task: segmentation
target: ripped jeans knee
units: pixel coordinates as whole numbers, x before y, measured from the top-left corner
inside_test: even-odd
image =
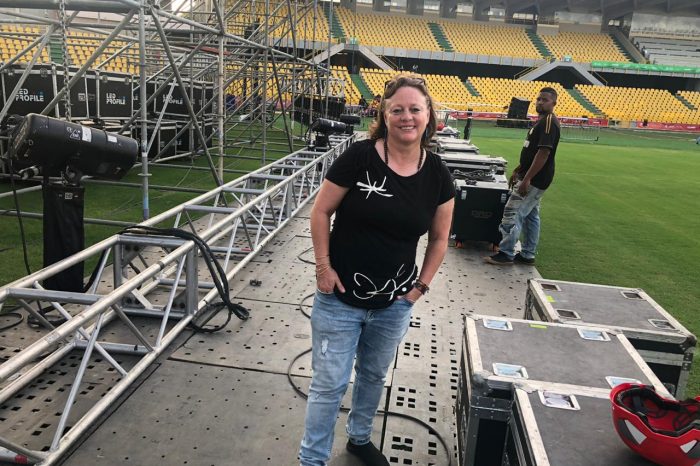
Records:
[[[524,243],[528,250],[528,257],[534,257],[534,252],[536,248],[539,237],[539,204],[544,191],[532,186],[524,198],[514,190],[504,209],[502,220],[499,226],[499,231],[502,235],[502,239],[499,244],[500,251],[512,258],[515,256],[515,247],[520,238],[521,232],[525,232],[526,237]]]

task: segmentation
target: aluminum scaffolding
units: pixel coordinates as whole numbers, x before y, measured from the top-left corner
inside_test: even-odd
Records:
[[[173,1],[135,0],[27,0],[4,2],[0,14],[0,38],[30,37],[11,59],[0,64],[0,73],[20,77],[2,90],[5,103],[0,113],[1,121],[33,73],[53,82],[53,91],[41,114],[83,123],[71,95],[89,74],[101,82],[118,78],[129,82],[134,90],[130,116],[107,121],[114,131],[140,139],[140,184],[85,180],[142,189],[142,226],[164,227],[196,233],[219,260],[228,281],[245,266],[316,193],[330,162],[352,142],[353,137],[331,137],[328,151],[297,149],[305,143],[305,126],[293,120],[297,96],[327,98],[339,89],[326,66],[314,63],[313,54],[328,47],[325,38],[315,38],[317,22],[325,20],[316,1],[268,0],[195,0]],[[38,323],[37,339],[11,351],[0,345],[0,405],[23,397],[23,390],[36,385],[47,374],[71,366],[73,381],[58,398],[57,422],[49,421],[29,435],[4,421],[0,437],[0,459],[54,465],[192,322],[205,317],[220,293],[201,252],[191,240],[141,232],[116,234],[66,259],[0,288],[0,312],[15,304]],[[180,191],[188,189],[151,184],[151,165],[171,162],[178,158],[203,159],[217,187],[208,192],[189,188],[199,197],[154,216],[149,209],[149,192],[155,189]],[[96,264],[87,290],[79,293],[45,289],[41,282],[81,262]],[[239,157],[259,160],[261,167],[230,182],[224,182],[225,159]],[[96,398],[89,374],[99,365],[107,365],[106,390]],[[176,103],[184,109],[175,129],[165,140],[161,136]],[[188,136],[188,149],[173,154],[169,151],[183,135]],[[66,320],[61,325],[44,317],[49,308]],[[239,154],[247,149],[260,151],[258,158]],[[110,220],[86,219],[96,223],[126,226]],[[41,217],[37,214],[8,211],[1,214]],[[303,109],[311,122],[313,108]],[[36,186],[18,192],[35,192]]]
[[[9,301],[13,301],[44,325],[46,333],[0,365],[0,404],[21,395],[21,391],[51,368],[57,366],[75,351],[80,351],[80,361],[57,423],[53,427],[49,445],[42,445],[38,437],[12,439],[0,435],[0,446],[33,462],[45,465],[54,464],[128,388],[184,329],[204,313],[218,299],[219,293],[211,279],[207,279],[204,262],[193,241],[151,234],[123,233],[110,237],[69,258],[0,288],[0,308]],[[146,221],[141,226],[162,226],[196,233],[218,257],[228,281],[254,258],[316,193],[330,163],[354,140],[354,136],[332,137],[330,148],[327,152],[300,150]],[[43,280],[91,258],[97,260],[90,286],[84,293],[47,290],[40,285]],[[92,403],[84,382],[90,370],[101,364],[109,364],[116,375],[102,397]],[[38,310],[48,307],[57,311],[67,320],[55,328]],[[114,341],[104,329],[116,323],[125,330],[126,335]],[[134,319],[148,317],[150,324],[137,326]],[[120,361],[119,355],[130,357],[128,365]],[[83,394],[88,401],[78,402]]]
[[[8,89],[0,120],[7,114],[10,106],[33,69],[54,72],[54,98],[44,107],[43,114],[79,121],[80,117],[71,116],[71,101],[68,97],[88,74],[122,67],[128,80],[134,78],[134,104],[130,118],[120,118],[108,123],[120,125],[119,132],[139,138],[141,145],[140,160],[143,220],[150,218],[149,193],[150,165],[181,158],[202,157],[216,184],[221,186],[227,158],[257,158],[261,165],[301,147],[305,127],[292,119],[296,98],[303,95],[328,99],[328,95],[342,93],[342,84],[332,77],[325,64],[316,64],[312,59],[316,52],[328,48],[331,38],[316,38],[316,28],[324,18],[316,1],[268,0],[97,1],[77,0],[30,0],[19,2],[2,2],[7,8],[0,10],[0,25],[30,25],[40,32],[0,31],[2,37],[28,37],[33,40],[8,61],[0,65],[0,73],[22,73],[13,89]],[[165,137],[161,130],[171,117],[173,102],[180,103],[182,112],[175,131]],[[42,63],[50,47],[52,56],[60,48],[60,63]],[[75,54],[85,40],[91,41],[91,49],[77,60]],[[189,142],[187,150],[172,154],[172,149],[184,138]],[[230,153],[250,149],[260,154],[252,157]],[[202,97],[196,94],[198,85],[206,89]],[[304,40],[296,36],[303,32]]]

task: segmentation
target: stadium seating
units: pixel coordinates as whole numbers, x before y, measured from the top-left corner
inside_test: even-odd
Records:
[[[6,61],[15,56],[41,34],[45,31],[36,26],[22,26],[5,24],[0,26],[0,61]],[[67,37],[67,48],[69,65],[81,66],[92,54],[97,47],[103,42],[102,38],[92,34],[80,31],[69,30]],[[130,60],[128,52],[123,52],[103,66],[102,70],[129,73],[138,73],[138,60],[134,58]],[[108,46],[98,58],[94,64],[97,65],[108,59],[112,55],[126,46],[128,42],[115,40]],[[51,63],[49,47],[59,48],[59,52],[62,56],[61,43],[52,39],[48,46],[42,50],[38,63]],[[32,56],[31,52],[18,59],[18,63],[28,63]]]
[[[359,13],[354,13],[344,7],[338,7],[334,9],[348,37],[356,36],[360,44],[374,46],[395,47],[399,48],[437,51],[441,50],[436,40],[428,28],[426,19],[403,15],[396,15],[392,16],[375,14]]]
[[[650,38],[634,38],[633,42],[648,60],[652,63],[664,65],[689,66],[700,67],[700,48],[697,41],[676,39]]]
[[[332,97],[345,98],[348,104],[355,104],[359,101],[360,93],[354,85],[346,68],[341,66],[331,66],[331,76],[337,80],[331,80],[328,95]],[[316,82],[316,76],[307,70],[301,74],[294,74],[294,67],[290,64],[277,64],[277,77],[279,78],[281,87],[288,91],[293,84],[292,80],[296,80],[297,85],[296,94],[307,93],[310,88],[310,83]],[[250,69],[228,86],[226,93],[240,97],[246,94],[251,94],[255,82],[261,87],[264,75],[262,68],[256,71]],[[276,100],[279,94],[275,79],[272,65],[268,65],[266,89],[266,97],[271,100]],[[292,93],[283,91],[282,100],[288,102],[294,97]],[[227,73],[236,74],[237,68],[229,67]],[[260,87],[257,92],[262,92]]]
[[[617,62],[630,62],[615,44],[610,36],[605,34],[598,34],[571,32],[560,32],[555,35],[547,35],[541,34],[540,36],[554,56],[559,60],[566,56],[572,57],[572,60],[578,62],[589,62],[599,60]]]
[[[441,50],[428,25],[432,22],[437,23],[456,52],[475,54],[531,58],[543,58],[523,28],[506,25],[452,21],[391,14],[356,13],[339,6],[334,10],[348,37],[356,36],[360,44],[378,46],[435,51]],[[452,75],[422,74],[435,101],[436,110],[448,110],[503,113],[514,96],[530,99],[529,113],[534,115],[535,97],[541,87],[550,86],[558,90],[559,98],[556,114],[570,117],[595,116],[575,91],[570,93],[557,83],[482,77],[470,77],[471,85],[480,95],[472,95],[465,85],[463,77]],[[666,90],[577,85],[576,90],[610,119],[692,124],[700,122],[700,92],[680,91],[675,95]],[[558,59],[569,55],[575,62],[606,61],[624,62],[628,60],[609,35],[568,32],[560,32],[555,35],[540,34],[541,39]],[[700,53],[695,42],[681,39],[638,37],[632,39],[657,64],[700,66]],[[45,31],[44,27],[31,25],[1,24],[0,29],[0,61],[8,61]],[[137,46],[123,40],[115,40],[102,52],[95,65],[105,62],[101,70],[138,74]],[[81,66],[103,42],[103,36],[70,28],[67,37],[68,63],[73,66]],[[315,11],[307,9],[295,23],[296,39],[327,41],[329,30],[328,18],[320,6]],[[331,73],[334,79],[328,95],[345,98],[349,104],[357,104],[361,95],[345,66],[332,66]],[[249,11],[241,10],[227,21],[228,32],[245,37],[255,25],[254,20],[265,13],[265,4],[250,2]],[[287,2],[271,1],[270,37],[291,37],[291,31],[276,26],[287,24],[288,18]],[[362,68],[360,74],[373,94],[382,94],[386,80],[396,72]],[[298,76],[293,69],[283,64],[278,67],[278,75],[285,85],[293,78],[306,83],[314,81],[313,75]],[[54,38],[42,53],[39,62],[48,63],[62,55],[61,42]],[[267,98],[276,98],[278,91],[270,64],[267,86]],[[231,84],[229,92],[241,96],[245,82],[241,79]],[[261,75],[259,71],[249,70],[246,83],[250,93],[250,84]],[[165,66],[165,58],[149,57],[155,66],[160,59]],[[24,64],[31,58],[31,52],[17,61]],[[281,98],[288,101],[293,96],[286,92]]]
[[[321,7],[316,7],[316,17],[314,22],[313,8],[304,9],[300,7],[296,12],[292,12],[292,16],[295,20],[295,35],[297,40],[307,40],[326,41],[328,36],[328,21]],[[227,31],[232,34],[245,37],[254,29],[256,19],[265,16],[265,2],[252,2],[241,7],[227,20]],[[292,34],[288,27],[284,27],[288,21],[288,9],[286,1],[278,8],[276,2],[272,1],[269,6],[269,12],[271,36],[277,38],[285,38],[292,39]]]
[[[112,58],[103,66],[100,69],[107,71],[134,74],[138,73],[137,45],[133,44],[130,51],[126,50],[127,42],[118,40],[113,40],[100,55],[94,63],[95,67],[101,64],[117,52],[122,51],[117,56]],[[89,33],[77,31],[70,31],[67,38],[68,48],[69,64],[75,66],[82,66],[85,62],[103,42],[103,38]]]
[[[464,85],[457,76],[450,76],[427,74],[421,76],[426,80],[426,84],[433,98],[437,110],[466,110],[469,102],[474,98],[469,93]],[[383,94],[384,86],[386,81],[397,73],[393,71],[389,71],[366,69],[361,69],[360,74],[374,95],[379,95]]]
[[[449,76],[429,74],[424,75],[429,90],[436,104],[436,110],[455,110],[462,111],[470,108],[471,103],[480,98],[472,96],[458,76]]]
[[[616,120],[636,120],[641,121],[646,120],[654,122],[691,124],[700,122],[700,111],[689,109],[669,92],[665,90],[585,85],[576,85],[577,89],[610,118]]]
[[[471,109],[476,112],[502,113],[506,111],[512,97],[521,97],[531,101],[528,113],[535,114],[535,99],[540,89],[546,86],[555,88],[559,95],[556,111],[559,116],[579,117],[586,115],[590,117],[594,116],[580,104],[558,83],[493,78],[471,77],[471,81],[482,96],[472,96],[467,90],[461,79],[456,76],[449,76],[425,74],[424,78],[436,104],[436,110],[464,110]],[[393,76],[396,72],[377,70],[361,69],[360,74],[374,94],[382,94],[385,81]]]
[[[551,87],[558,91],[558,99],[555,111],[556,115],[571,117],[594,116],[580,104],[558,83],[538,81],[525,81],[509,79],[477,77],[471,77],[470,80],[482,96],[477,98],[481,105],[476,105],[471,108],[477,112],[505,112],[513,96],[530,100],[530,105],[528,109],[528,114],[535,114],[535,100],[541,88],[546,87]]]
[[[697,109],[700,109],[700,92],[696,91],[679,91],[678,94],[682,96],[686,100],[693,106]]]
[[[36,39],[39,34],[45,32],[34,26],[23,26],[8,24],[4,24],[0,26],[0,61],[5,62],[14,57],[34,40]],[[48,48],[43,48],[37,63],[49,63],[50,61]],[[23,56],[16,62],[21,63],[26,63],[30,61],[33,54],[33,50]]]
[[[361,94],[353,82],[346,68],[342,66],[332,66],[331,72],[333,77],[342,80],[344,83],[344,87],[335,91],[335,94],[339,95],[342,93],[345,98],[348,105],[353,104],[357,104],[361,96]]]
[[[390,70],[389,71],[376,69],[370,69],[362,68],[360,71],[360,75],[370,90],[373,95],[382,95],[384,90],[385,82],[397,73]]]
[[[439,23],[456,52],[471,54],[506,56],[540,59],[541,55],[529,39],[524,29],[497,25],[440,21]]]

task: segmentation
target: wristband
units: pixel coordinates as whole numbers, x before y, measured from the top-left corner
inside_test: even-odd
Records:
[[[413,285],[414,288],[418,289],[421,293],[423,295],[427,294],[429,291],[429,286],[427,285],[419,279],[416,279]]]

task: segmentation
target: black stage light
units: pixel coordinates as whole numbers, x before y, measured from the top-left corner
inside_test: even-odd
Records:
[[[358,115],[345,114],[341,114],[339,119],[342,123],[346,124],[345,134],[350,135],[354,134],[354,126],[361,124],[361,119]]]
[[[114,180],[121,179],[136,162],[139,149],[138,143],[134,139],[124,136],[50,117],[37,114],[28,114],[15,130],[11,143],[11,156],[20,161],[46,169],[59,168],[67,168],[66,172],[92,176],[98,178]]]
[[[338,133],[342,133],[346,131],[346,124],[344,123],[328,119],[321,118],[317,118],[312,124],[310,129],[318,133],[329,134]]]
[[[356,125],[361,123],[361,119],[360,117],[356,115],[346,114],[341,114],[339,120],[343,123],[352,125]]]

